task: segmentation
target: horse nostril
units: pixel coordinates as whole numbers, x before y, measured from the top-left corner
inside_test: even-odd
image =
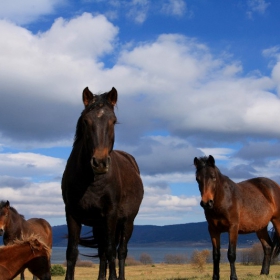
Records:
[[[214,201],[213,200],[209,200],[208,203],[208,207],[211,208],[213,207]]]
[[[207,209],[212,209],[214,204],[214,201],[212,200],[208,200],[206,203],[201,200],[200,205],[202,208]]]
[[[99,164],[96,158],[94,157],[92,157],[91,162],[92,167],[98,167]]]
[[[111,160],[110,156],[108,156],[103,159],[101,157],[101,159],[94,157],[93,156],[90,162],[91,166],[94,171],[94,172],[99,173],[104,173],[108,172]]]

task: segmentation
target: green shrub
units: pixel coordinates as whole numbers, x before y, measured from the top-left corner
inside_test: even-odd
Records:
[[[64,276],[65,274],[65,270],[63,266],[58,264],[56,264],[52,266],[51,269],[51,275],[54,276]]]

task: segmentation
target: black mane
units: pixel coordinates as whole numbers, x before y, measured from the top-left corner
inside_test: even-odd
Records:
[[[204,157],[200,157],[198,158],[197,167],[196,165],[197,170],[199,170],[207,166],[209,166],[208,161],[208,157],[206,156],[202,156]]]

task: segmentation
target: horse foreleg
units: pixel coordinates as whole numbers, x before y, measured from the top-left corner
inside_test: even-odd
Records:
[[[120,244],[118,250],[119,268],[119,280],[125,280],[125,262],[127,255],[127,244],[132,234],[133,228],[133,222],[128,223],[128,222],[123,225],[123,227],[120,233]]]
[[[81,228],[81,224],[77,223],[70,214],[66,214],[67,223],[68,229],[68,241],[66,253],[67,267],[65,280],[73,280],[74,278],[74,272],[77,259],[78,255],[78,245],[80,237]]]
[[[270,265],[271,261],[272,249],[272,242],[267,231],[267,228],[264,228],[264,229],[256,233],[262,245],[264,253],[264,256],[262,265],[261,274],[264,274],[268,275],[269,273]]]
[[[105,252],[108,263],[109,269],[109,280],[117,280],[116,270],[116,266],[115,262],[116,258],[116,244],[115,240],[116,236],[115,237],[116,231],[116,227],[117,221],[116,217],[112,216],[113,217],[108,217],[106,224],[106,247]]]
[[[212,279],[215,280],[219,280],[220,278],[219,274],[220,272],[219,266],[220,260],[220,233],[215,231],[215,230],[209,228],[209,232],[211,237],[212,244],[212,248],[213,266],[213,275]]]
[[[107,263],[107,261],[104,249],[104,244],[100,243],[98,248],[99,264],[99,271],[98,280],[106,280]]]
[[[235,266],[236,256],[236,247],[238,235],[238,230],[237,226],[232,226],[229,231],[229,240],[228,255],[228,259],[230,263],[231,274],[230,275],[230,280],[237,280],[236,270]]]

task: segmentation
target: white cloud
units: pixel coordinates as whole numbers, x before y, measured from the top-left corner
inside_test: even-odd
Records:
[[[21,0],[0,0],[0,19],[8,20],[14,22],[18,24],[26,24],[31,22],[35,20],[40,16],[48,14],[53,13],[57,5],[61,4],[65,2],[64,0],[24,0],[24,2]]]
[[[44,183],[31,183],[23,188],[19,189],[15,189],[11,187],[1,187],[1,200],[9,200],[10,204],[21,214],[23,214],[27,218],[35,217],[39,217],[47,219],[50,217],[64,217],[65,215],[64,204],[62,198],[61,191],[60,182],[46,182]]]
[[[184,222],[184,216],[194,210],[199,200],[196,196],[175,195],[168,191],[171,184],[194,182],[193,157],[211,153],[220,160],[229,161],[228,155],[233,153],[231,149],[220,149],[215,146],[217,140],[232,143],[243,137],[279,138],[278,119],[280,104],[278,96],[273,93],[276,87],[280,85],[280,65],[278,60],[272,64],[272,76],[244,75],[241,62],[213,54],[206,44],[179,34],[163,34],[151,41],[117,45],[118,28],[101,15],[95,16],[86,13],[69,20],[59,18],[48,31],[34,35],[26,29],[4,20],[0,20],[0,31],[4,39],[0,41],[0,67],[1,100],[0,104],[1,150],[10,145],[22,145],[31,148],[35,146],[71,145],[77,120],[83,107],[80,94],[87,85],[93,92],[106,91],[115,86],[120,94],[116,113],[120,123],[116,129],[117,145],[125,150],[130,149],[142,167],[142,175],[146,191],[139,218],[143,221],[150,217],[151,221],[162,221],[168,216],[171,220]],[[1,189],[7,197],[15,199],[16,205],[31,215],[63,215],[60,185],[52,179],[61,176],[66,161],[31,153],[1,153],[0,158],[0,175],[27,179],[17,188],[12,182],[1,185]],[[36,199],[44,201],[37,211],[33,205]],[[104,61],[109,57],[114,66],[106,68]],[[146,16],[148,3],[144,1],[135,5],[143,5]],[[48,177],[48,183],[38,183],[38,178]],[[266,55],[277,54],[277,49],[269,49]],[[263,175],[271,173],[264,166]],[[54,211],[48,207],[49,203],[54,203]],[[163,212],[166,207],[172,212]]]
[[[16,177],[33,177],[46,176],[54,178],[62,175],[65,165],[65,161],[61,159],[57,158],[50,157],[43,155],[31,153],[25,153],[19,152],[21,153],[0,153],[0,175],[4,175]]]
[[[176,223],[184,223],[184,220],[189,213],[194,211],[194,209],[198,206],[200,201],[200,197],[191,196],[193,197],[178,196],[172,195],[164,190],[159,188],[155,188],[147,186],[145,186],[145,193],[143,201],[141,205],[139,213],[137,217],[137,224],[143,224],[143,220],[144,222],[150,221],[150,224],[157,225],[162,225],[162,221],[167,220],[169,221],[169,224]],[[204,220],[203,211],[197,213],[194,218],[201,220]]]
[[[271,3],[264,0],[249,0],[247,1],[248,9],[247,16],[252,19],[253,15],[253,13],[264,14]]]
[[[148,15],[149,7],[149,1],[147,0],[132,0],[130,3],[126,4],[128,10],[126,14],[127,16],[128,17],[134,21],[139,24],[142,24],[146,19]]]
[[[113,41],[118,32],[118,28],[109,23],[105,17],[101,15],[98,15],[94,17],[88,13],[83,13],[85,14],[67,21],[61,17],[57,19],[49,30],[43,33],[38,34],[38,47],[47,54],[59,56],[67,55],[74,59],[89,59],[98,60],[103,55],[113,50]]]
[[[165,3],[163,3],[162,7],[162,11],[167,14],[170,15],[178,16],[182,16],[186,13],[187,9],[187,6],[184,0],[170,0]]]
[[[156,41],[139,43],[126,49],[119,53],[115,53],[114,44],[118,31],[104,16],[94,16],[86,13],[71,20],[58,19],[47,32],[34,35],[24,29],[4,21],[0,21],[0,31],[7,39],[0,42],[0,60],[1,64],[0,77],[2,87],[1,114],[2,140],[25,134],[28,141],[32,139],[49,140],[49,134],[57,141],[68,139],[74,133],[76,121],[82,108],[81,93],[84,87],[89,86],[92,91],[107,91],[114,85],[120,93],[117,115],[126,128],[133,123],[135,132],[156,129],[165,129],[178,135],[198,131],[221,133],[253,134],[258,135],[264,132],[278,137],[275,115],[279,108],[280,102],[270,91],[274,88],[278,78],[278,64],[273,67],[273,78],[258,76],[239,77],[243,67],[240,62],[224,60],[222,56],[214,56],[205,44],[178,34],[162,34]],[[98,61],[105,54],[119,57],[113,68],[106,68]],[[136,107],[132,97],[142,96]],[[130,113],[129,107],[134,107],[134,118]],[[264,114],[271,105],[272,109],[269,114]],[[4,120],[11,114],[9,124]],[[143,105],[145,109],[145,115],[141,114]],[[44,117],[34,118],[38,113]],[[24,121],[23,127],[18,120]],[[259,119],[262,126],[257,125]],[[137,135],[130,129],[132,135]],[[122,104],[128,105],[122,108]],[[13,108],[13,112],[8,108]]]

